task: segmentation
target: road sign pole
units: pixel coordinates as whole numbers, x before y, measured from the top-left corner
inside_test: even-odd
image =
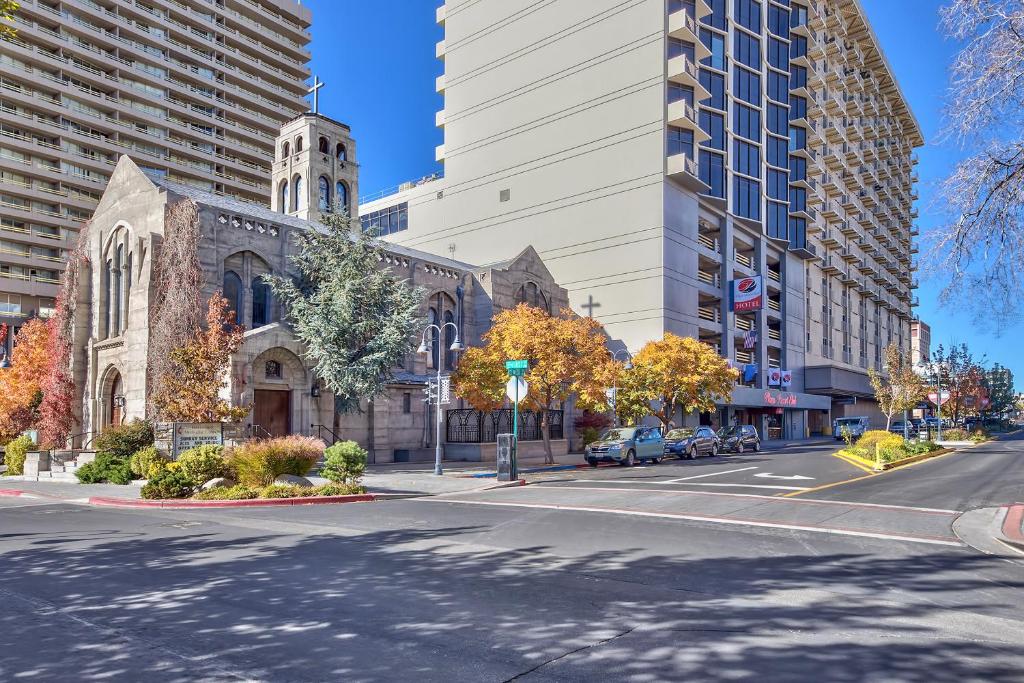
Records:
[[[519,385],[518,381],[516,382],[514,408],[513,423],[512,450],[510,471],[511,475],[511,480],[514,481],[518,479],[517,464],[518,436],[518,427]]]

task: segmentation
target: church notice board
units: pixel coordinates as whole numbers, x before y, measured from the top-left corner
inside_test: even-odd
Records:
[[[168,454],[175,459],[182,453],[192,448],[204,445],[224,445],[224,423],[164,423],[156,425],[154,430],[157,449]]]

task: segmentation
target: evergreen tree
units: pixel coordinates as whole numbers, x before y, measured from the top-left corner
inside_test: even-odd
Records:
[[[359,402],[382,395],[394,368],[400,365],[410,348],[423,295],[382,265],[383,257],[379,245],[370,237],[354,229],[352,218],[336,214],[325,217],[323,229],[305,231],[296,235],[297,252],[289,258],[297,277],[264,276],[284,308],[286,319],[305,348],[305,355],[326,388],[333,393],[335,402],[333,429],[339,435],[339,414],[359,409]]]

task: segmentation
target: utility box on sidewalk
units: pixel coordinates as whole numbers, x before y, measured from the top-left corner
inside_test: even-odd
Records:
[[[497,441],[496,457],[497,467],[497,480],[503,482],[509,482],[518,480],[518,474],[515,459],[513,434],[497,434]]]

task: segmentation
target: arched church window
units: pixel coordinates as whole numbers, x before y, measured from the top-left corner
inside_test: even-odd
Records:
[[[303,148],[303,140],[302,136],[298,136],[295,141],[295,154],[302,152]]]
[[[431,329],[431,367],[436,370],[439,366],[440,358],[440,337],[437,327]],[[430,324],[435,325],[439,325],[439,318],[437,308],[430,307],[428,316]]]
[[[524,303],[533,307],[539,308],[550,313],[547,298],[535,282],[528,282],[519,288],[516,298],[517,303]]]
[[[303,179],[301,175],[296,175],[293,180],[292,187],[291,211],[300,211],[303,207]]]
[[[125,273],[124,298],[124,327],[127,328],[128,324],[128,319],[130,311],[130,301],[132,282],[133,260],[133,252],[129,252],[127,258]]]
[[[279,211],[282,213],[287,213],[288,209],[289,194],[288,191],[289,185],[287,180],[282,180],[279,187]]]
[[[318,142],[318,148],[320,153],[325,154],[330,154],[330,144],[327,138],[321,135]]]
[[[336,184],[336,204],[338,212],[349,212],[349,194],[347,185],[342,181],[338,181]]]
[[[258,278],[253,280],[251,288],[252,292],[252,328],[254,329],[269,324],[270,320],[270,287],[261,279]]]
[[[338,143],[336,149],[336,154],[337,160],[342,162],[347,161],[347,150],[346,146],[342,143]]]
[[[235,314],[236,323],[240,323],[242,318],[241,314],[243,310],[242,303],[242,286],[241,279],[238,274],[228,269],[224,274],[223,295],[227,301],[230,308]]]
[[[107,260],[103,269],[102,277],[103,281],[103,295],[101,315],[103,324],[103,334],[104,338],[109,337],[111,333],[110,322],[111,299],[112,289],[112,260]]]
[[[282,367],[281,363],[275,360],[268,360],[265,364],[265,375],[266,379],[282,379],[283,375]]]
[[[447,325],[447,323],[455,323],[454,314],[450,309],[444,312],[445,328],[445,367],[451,372],[454,368],[455,353],[450,347],[454,344],[456,333],[455,327]]]
[[[287,141],[285,141],[282,146],[282,158],[287,159],[290,155],[290,143]]]
[[[123,284],[122,279],[123,245],[118,245],[114,262],[114,271],[113,275],[114,283],[114,290],[112,299],[113,313],[113,333],[116,335],[120,333],[122,320],[121,311]]]
[[[318,181],[319,199],[318,207],[321,212],[329,212],[332,210],[331,197],[331,191],[330,184],[326,177],[320,176]]]

